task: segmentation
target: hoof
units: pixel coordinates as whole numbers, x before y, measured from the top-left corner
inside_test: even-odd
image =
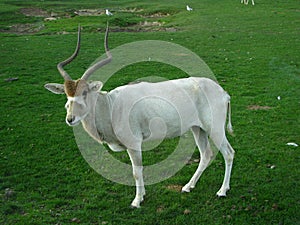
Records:
[[[132,209],[136,209],[140,208],[140,205],[136,206],[137,205],[132,205],[131,203],[130,208]]]
[[[191,190],[191,188],[187,186],[184,186],[181,190],[182,193],[189,193]]]
[[[133,208],[140,208],[140,203],[143,202],[144,199],[143,198],[141,199],[137,198],[132,201],[134,202],[132,202],[130,207]]]
[[[191,191],[187,189],[183,189],[182,188],[181,193],[189,193]]]
[[[132,209],[136,208],[140,208],[140,202],[135,202],[135,201],[131,203],[130,208],[134,208]]]
[[[225,195],[221,195],[217,194],[217,197],[220,198],[225,198],[226,197],[226,193]]]
[[[219,190],[216,195],[221,198],[222,197],[226,197],[226,193],[229,189],[230,188],[223,190]]]

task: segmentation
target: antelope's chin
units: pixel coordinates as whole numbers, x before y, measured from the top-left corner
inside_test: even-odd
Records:
[[[68,125],[72,127],[75,126],[79,125],[81,121],[79,121],[81,120],[70,123],[67,122]]]
[[[70,122],[66,120],[67,125],[72,127],[75,126],[79,125],[81,121],[81,118],[75,120],[71,122]]]

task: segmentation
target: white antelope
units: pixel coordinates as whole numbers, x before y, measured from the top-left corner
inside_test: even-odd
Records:
[[[101,91],[103,84],[99,81],[88,82],[88,77],[100,67],[110,62],[112,57],[107,45],[108,33],[108,27],[105,36],[105,49],[107,58],[88,68],[81,78],[73,81],[63,67],[68,64],[77,56],[80,46],[80,27],[78,33],[77,47],[72,56],[57,65],[58,70],[64,79],[64,84],[48,83],[45,88],[56,94],[67,94],[66,112],[66,123],[71,126],[75,126],[81,122],[86,132],[100,143],[106,143],[114,151],[127,150],[131,161],[136,187],[136,195],[130,206],[139,208],[145,194],[142,161],[142,151],[141,147],[143,142],[157,139],[177,137],[191,130],[197,146],[200,152],[201,160],[195,173],[187,184],[182,188],[182,192],[190,192],[195,186],[200,176],[214,157],[208,139],[209,137],[225,158],[225,173],[223,183],[216,195],[224,197],[229,189],[230,177],[234,155],[234,151],[225,135],[225,123],[228,115],[228,130],[232,132],[230,117],[230,96],[215,82],[207,78],[192,77],[155,83],[144,82],[122,86],[107,93]],[[153,127],[153,118],[160,118],[159,123],[156,123],[157,127]],[[161,127],[165,127],[165,134],[161,133]],[[160,125],[163,120],[163,126]]]

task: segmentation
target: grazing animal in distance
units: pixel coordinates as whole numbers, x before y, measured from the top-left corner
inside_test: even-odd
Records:
[[[209,140],[219,149],[225,159],[225,173],[223,183],[216,195],[224,197],[229,189],[230,176],[234,157],[234,151],[227,139],[225,133],[226,121],[228,117],[227,129],[232,133],[230,102],[230,97],[219,84],[209,78],[191,77],[154,83],[144,82],[122,86],[108,92],[101,91],[103,83],[99,81],[88,81],[89,76],[98,69],[111,61],[112,57],[108,47],[108,26],[105,35],[105,50],[107,57],[88,68],[79,80],[74,80],[70,77],[63,67],[70,63],[78,54],[80,46],[80,26],[78,32],[77,46],[72,56],[58,64],[57,68],[64,80],[64,84],[48,83],[45,88],[56,94],[66,94],[67,100],[65,107],[67,112],[66,122],[70,127],[81,123],[87,133],[101,144],[106,143],[112,151],[125,151],[129,154],[136,186],[136,195],[131,204],[132,207],[139,207],[145,195],[142,160],[142,142],[160,139],[162,134],[159,124],[157,128],[150,129],[153,118],[159,118],[164,123],[165,131],[163,138],[179,137],[191,129],[196,144],[200,152],[201,159],[196,171],[188,183],[182,188],[182,192],[188,192],[195,187],[198,180],[213,158],[213,154]]]
[[[248,2],[249,0],[241,0],[241,3],[245,3],[243,4],[248,5]],[[251,0],[252,1],[252,5],[255,5],[254,0]]]

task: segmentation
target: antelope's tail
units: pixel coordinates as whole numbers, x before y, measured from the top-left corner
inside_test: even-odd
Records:
[[[228,116],[227,114],[228,117],[227,130],[231,135],[235,135],[233,133],[233,128],[231,122],[231,106],[230,101],[230,97],[228,94],[227,108],[227,112]]]

